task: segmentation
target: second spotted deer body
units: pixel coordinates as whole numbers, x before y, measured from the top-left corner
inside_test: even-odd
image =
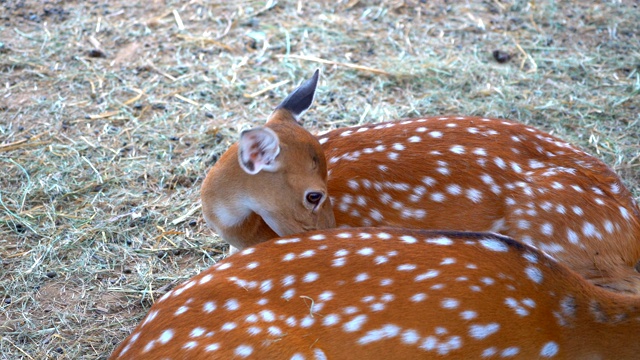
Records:
[[[266,242],[246,249],[226,259],[168,292],[154,304],[146,317],[112,355],[111,359],[281,359],[286,360],[337,359],[637,359],[640,351],[640,305],[638,297],[613,293],[594,286],[563,265],[532,248],[497,234],[432,231],[392,228],[354,228],[324,230]]]
[[[287,163],[282,156],[273,160],[282,162],[276,173],[284,175],[246,175],[238,170],[234,174],[225,170],[235,158],[236,147],[231,148],[235,156],[223,156],[204,182],[202,192],[203,210],[208,221],[227,240],[240,249],[276,235],[287,236],[293,232],[285,229],[320,229],[332,226],[334,221],[326,213],[332,205],[336,227],[393,226],[408,228],[499,232],[540,249],[599,285],[621,291],[640,292],[640,277],[634,268],[640,258],[640,214],[632,196],[614,172],[598,159],[561,140],[534,128],[506,120],[461,116],[428,117],[337,129],[314,138],[294,122],[312,104],[318,73],[305,82],[277,107],[266,126],[276,122],[295,129],[303,135],[281,139],[283,149],[319,142],[314,151],[320,156],[324,153],[328,175],[315,171],[298,178],[295,183],[315,184],[316,193],[324,194],[324,187],[331,201],[322,202],[320,208],[308,214],[317,216],[322,213],[325,221],[309,221],[302,217],[305,212],[287,210],[287,204],[299,202],[305,188],[294,189],[288,169],[304,168],[308,156],[287,157],[294,162]],[[265,200],[283,216],[270,216],[267,222],[257,211]],[[220,209],[229,208],[229,202],[248,209],[241,219]],[[233,227],[219,226],[213,213],[223,213],[229,223],[243,224]],[[234,192],[214,184],[233,184]],[[272,183],[264,184],[265,177],[272,179]],[[244,182],[236,181],[240,173]],[[291,224],[282,227],[278,222]]]

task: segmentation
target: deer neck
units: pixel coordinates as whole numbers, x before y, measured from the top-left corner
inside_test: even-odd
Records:
[[[235,143],[219,160],[216,166],[206,178],[202,186],[203,208],[203,215],[208,225],[212,228],[226,241],[236,248],[241,239],[246,243],[247,239],[251,239],[255,243],[259,243],[278,236],[275,232],[268,226],[260,216],[253,211],[249,205],[252,197],[252,183],[251,175],[245,173],[237,163],[237,147]]]

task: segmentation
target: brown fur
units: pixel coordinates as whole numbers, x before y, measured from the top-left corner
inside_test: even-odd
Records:
[[[632,196],[615,173],[598,159],[548,134],[518,123],[495,119],[446,116],[425,118],[339,129],[320,135],[330,171],[328,187],[332,198],[337,225],[360,226],[395,226],[409,228],[485,231],[492,230],[539,248],[594,282],[610,289],[636,293],[640,291],[640,275],[633,269],[640,258],[640,215]],[[471,189],[479,190],[482,195],[480,201],[474,203],[466,192]],[[483,180],[482,175],[489,175],[500,190],[497,194]],[[384,188],[385,182],[408,185],[408,190]],[[447,185],[459,185],[462,193],[455,196],[447,192]],[[404,216],[416,208],[427,213],[421,218]],[[444,175],[438,172],[440,161],[446,161],[450,174]],[[384,151],[365,154],[364,150],[380,145],[386,146]],[[445,194],[446,200],[437,203],[429,197],[435,193]],[[344,154],[352,154],[356,151],[363,153],[354,161],[343,159]],[[450,150],[455,145],[463,146],[465,152],[459,155]],[[421,181],[427,175],[436,182],[430,187]],[[426,190],[420,198],[413,197],[419,185]],[[376,219],[370,215],[372,209],[377,209],[383,218]],[[363,205],[343,199],[363,197]],[[569,240],[568,231],[577,233],[577,243]],[[476,149],[484,149],[486,155],[481,157],[472,152]],[[589,223],[600,235],[588,235]],[[551,228],[552,234],[547,236],[542,230],[543,225]],[[612,232],[605,231],[605,221],[611,221]],[[428,134],[437,130],[443,136],[434,138]],[[365,188],[366,181],[383,185]],[[407,147],[400,151],[393,149],[395,143]],[[417,135],[421,141],[413,143],[407,139]],[[500,229],[493,228],[501,218],[504,223]],[[398,154],[396,161],[389,158],[390,151]],[[520,221],[527,221],[528,228],[519,228]],[[501,167],[495,162],[498,157],[506,164]],[[386,195],[392,200],[385,204],[383,200]],[[620,209],[624,209],[629,217],[623,217]],[[558,206],[564,207],[564,214],[558,212]],[[520,172],[515,172],[513,163],[518,165]],[[379,170],[378,165],[387,166],[384,171]],[[470,127],[478,130],[473,134],[469,132]],[[549,203],[552,208],[543,210]],[[354,180],[358,186],[352,189]],[[559,190],[555,182],[563,186]]]
[[[414,359],[418,358],[479,359],[486,351],[493,351],[496,359],[505,352],[514,351],[513,359],[636,359],[640,350],[640,298],[615,294],[594,286],[565,266],[514,240],[493,234],[429,231],[392,228],[355,228],[324,230],[260,244],[230,257],[175,288],[155,303],[147,317],[115,351],[110,359],[160,359],[164,358],[219,359],[239,358],[238,349],[251,349],[251,359],[291,359],[295,353],[311,360],[319,354],[331,359]],[[172,336],[163,344],[159,339],[169,330]],[[236,307],[226,306],[232,298]],[[322,241],[311,236],[324,235]],[[213,343],[216,350],[206,350]],[[415,301],[417,293],[425,295]],[[335,265],[342,258],[342,266]]]

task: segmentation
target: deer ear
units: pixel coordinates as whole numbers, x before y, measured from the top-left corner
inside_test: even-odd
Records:
[[[252,129],[241,131],[238,147],[238,158],[241,168],[250,175],[256,174],[262,170],[269,171],[274,171],[277,169],[275,160],[280,151],[278,135],[272,130],[265,127],[258,127]]]
[[[311,78],[303,82],[278,105],[275,109],[284,109],[289,111],[293,116],[297,122],[304,112],[306,112],[311,105],[313,101],[319,77],[319,69],[317,69]]]

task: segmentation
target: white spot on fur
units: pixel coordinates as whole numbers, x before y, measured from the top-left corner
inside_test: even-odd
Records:
[[[497,323],[488,323],[490,324],[482,325],[474,324],[469,326],[469,335],[474,338],[479,340],[484,339],[489,336],[495,333],[500,329],[500,325]]]
[[[559,348],[558,344],[552,341],[545,343],[540,352],[540,356],[545,357],[551,357],[555,356],[558,352]]]
[[[492,251],[499,252],[507,252],[508,250],[508,246],[503,242],[496,239],[492,239],[488,238],[487,239],[483,239],[479,241],[482,246]]]
[[[525,271],[526,275],[533,281],[536,283],[540,284],[541,283],[543,279],[543,275],[540,269],[536,267],[530,266],[525,269]]]
[[[348,322],[344,323],[343,328],[344,332],[352,332],[359,331],[364,324],[367,320],[367,316],[363,314],[356,316]]]

